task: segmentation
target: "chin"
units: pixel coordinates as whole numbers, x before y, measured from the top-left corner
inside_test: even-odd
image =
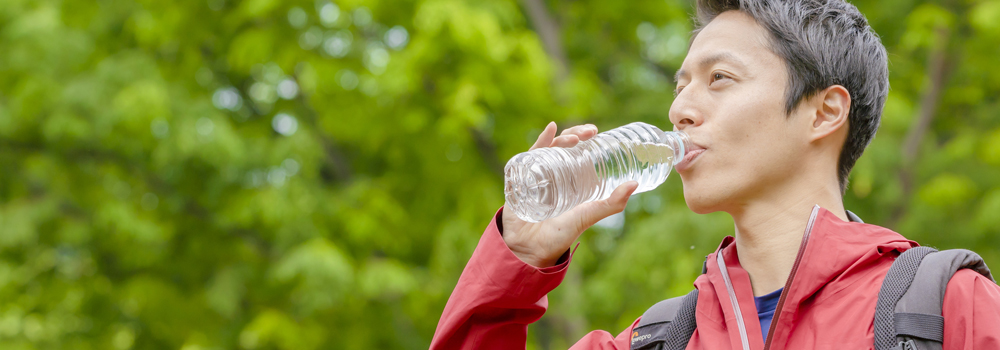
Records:
[[[690,210],[698,214],[706,214],[715,212],[719,210],[721,202],[718,197],[703,191],[699,191],[696,189],[692,189],[685,185],[684,190],[684,195],[685,201]]]
[[[705,205],[708,203],[694,202],[696,201],[687,200],[686,203],[690,210],[697,214],[707,214],[719,211],[714,205]]]

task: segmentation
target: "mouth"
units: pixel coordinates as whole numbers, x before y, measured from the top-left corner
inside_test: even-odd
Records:
[[[689,169],[699,156],[707,150],[699,146],[695,145],[695,148],[687,152],[681,162],[675,166],[676,171],[680,172]]]

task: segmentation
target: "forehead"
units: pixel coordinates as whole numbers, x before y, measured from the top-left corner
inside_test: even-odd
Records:
[[[780,67],[777,63],[781,63],[781,59],[769,48],[767,31],[748,15],[738,11],[727,11],[717,16],[697,34],[682,65],[684,71],[699,69],[699,62],[710,60],[714,62],[741,61],[751,70],[757,71]]]

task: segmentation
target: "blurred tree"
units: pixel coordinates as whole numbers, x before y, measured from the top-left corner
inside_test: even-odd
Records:
[[[528,147],[548,120],[565,127],[590,121],[604,130],[638,120],[668,127],[673,73],[683,59],[689,38],[691,3],[678,1],[411,0],[278,1],[274,0],[95,1],[9,0],[0,2],[0,343],[4,349],[215,349],[426,348],[444,304],[492,213],[503,203],[501,173],[505,160]],[[894,1],[856,1],[890,50],[892,90],[880,133],[853,173],[846,204],[869,222],[887,225],[930,246],[975,248],[990,262],[999,261],[1000,219],[1000,71],[992,69],[1000,52],[1000,0],[925,3]],[[662,188],[633,197],[624,215],[605,222],[585,234],[569,277],[553,294],[551,311],[531,330],[531,349],[564,349],[592,328],[620,331],[653,302],[688,291],[704,257],[732,227],[725,214],[696,215],[685,209],[678,180],[669,180]]]

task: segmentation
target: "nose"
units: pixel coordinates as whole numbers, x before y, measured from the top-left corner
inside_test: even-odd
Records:
[[[697,96],[695,96],[693,89],[688,88],[681,91],[676,97],[672,103],[668,115],[670,120],[676,130],[683,130],[689,127],[701,125],[704,120],[704,115],[696,100]]]

